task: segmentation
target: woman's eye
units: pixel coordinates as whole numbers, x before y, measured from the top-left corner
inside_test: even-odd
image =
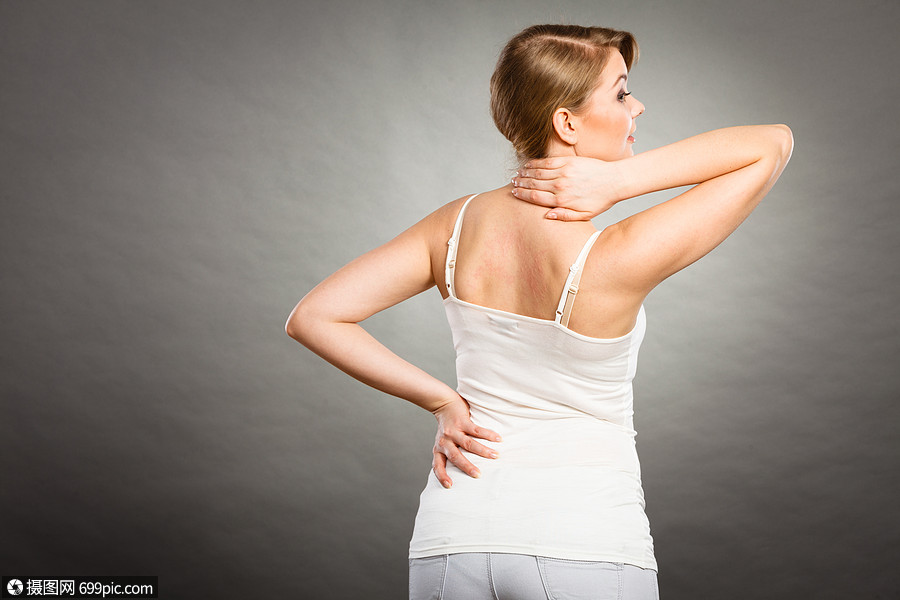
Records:
[[[622,102],[624,101],[625,97],[631,95],[631,92],[627,92],[627,93],[624,92],[620,92],[618,95],[618,99],[621,103]]]

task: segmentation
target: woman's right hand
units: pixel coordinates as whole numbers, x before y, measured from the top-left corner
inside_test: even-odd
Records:
[[[544,218],[566,221],[588,220],[609,209],[620,200],[620,180],[615,163],[580,156],[567,156],[530,160],[512,180],[514,196],[521,200],[551,208]]]
[[[449,402],[433,412],[438,422],[438,429],[433,450],[433,470],[439,481],[446,489],[452,487],[452,479],[447,475],[446,468],[448,460],[466,474],[476,478],[480,476],[480,471],[465,457],[462,450],[487,458],[498,458],[497,452],[476,441],[475,437],[491,441],[501,442],[500,435],[491,430],[477,426],[472,422],[468,402],[457,394],[458,400]]]

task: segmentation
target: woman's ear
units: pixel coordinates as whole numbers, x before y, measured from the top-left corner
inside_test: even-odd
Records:
[[[553,113],[552,120],[552,124],[555,132],[562,142],[574,146],[578,140],[576,130],[576,117],[568,108],[559,108]]]

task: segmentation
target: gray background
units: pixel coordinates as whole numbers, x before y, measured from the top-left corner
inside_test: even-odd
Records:
[[[780,181],[749,221],[713,254],[658,288],[647,301],[649,328],[635,385],[637,440],[664,598],[896,598],[900,589],[897,425],[900,420],[898,240],[898,3],[894,1],[820,2],[346,2],[51,2],[0,2],[0,220],[2,399],[0,428],[0,572],[5,575],[156,574],[165,598],[402,598],[406,592],[406,551],[419,496],[429,469],[435,420],[419,408],[363,387],[289,339],[281,329],[291,308],[313,285],[352,258],[385,241],[446,201],[505,184],[513,156],[488,115],[488,80],[501,45],[526,25],[542,22],[601,24],[634,31],[643,49],[629,88],[648,106],[636,132],[638,152],[724,125],[785,122],[795,131],[795,156]],[[453,385],[453,354],[437,291],[431,291],[366,322],[367,328],[400,354]],[[597,220],[599,226],[674,195],[670,192],[627,202]]]

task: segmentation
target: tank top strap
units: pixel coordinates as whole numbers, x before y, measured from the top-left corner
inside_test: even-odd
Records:
[[[567,328],[568,324],[582,274],[585,261],[592,247],[602,231],[602,230],[593,233],[586,242],[576,260],[570,268],[569,273],[556,312],[555,321]]]
[[[445,284],[449,295],[455,297],[454,280],[455,268],[458,246],[458,242],[464,215],[469,203],[479,194],[474,194],[467,199],[460,210],[455,223],[452,235],[448,242],[448,249],[445,266]]]

